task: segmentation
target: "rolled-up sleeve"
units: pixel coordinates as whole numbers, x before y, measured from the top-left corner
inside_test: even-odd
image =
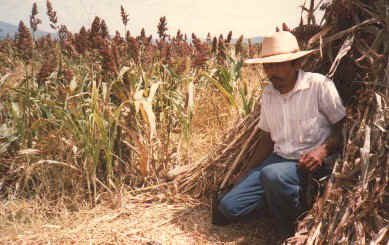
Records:
[[[264,96],[261,99],[261,106],[260,119],[258,125],[258,127],[262,130],[266,132],[270,132],[270,130],[266,117],[265,109],[267,105],[266,104],[266,95],[262,95]]]
[[[319,110],[326,115],[326,116],[331,123],[331,124],[335,124],[336,123],[345,117],[346,113],[345,107],[343,105],[341,99],[337,90],[332,80],[328,79],[325,79],[321,84],[319,92]]]

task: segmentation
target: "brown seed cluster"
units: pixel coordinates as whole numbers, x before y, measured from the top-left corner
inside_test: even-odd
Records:
[[[42,86],[49,78],[50,75],[56,70],[57,66],[57,58],[55,54],[51,53],[47,58],[47,59],[43,64],[39,71],[39,72],[37,76],[37,80],[38,86]]]
[[[235,44],[235,54],[237,55],[241,54],[241,53],[243,49],[242,44],[243,40],[243,36],[242,34]]]
[[[220,35],[219,38],[218,44],[217,59],[217,63],[220,65],[224,65],[226,58],[226,45],[222,35]]]
[[[33,40],[31,34],[29,30],[25,25],[23,21],[20,21],[16,38],[16,46],[19,52],[24,60],[27,61],[32,57],[33,49]]]
[[[47,14],[49,18],[50,22],[50,25],[52,29],[56,30],[57,28],[57,24],[58,20],[57,16],[56,11],[55,12],[50,1],[48,0],[47,0],[46,4],[47,10]]]
[[[157,32],[159,36],[160,39],[165,40],[166,36],[167,36],[166,31],[168,30],[167,25],[166,18],[165,16],[160,18],[160,21],[157,28],[158,28],[158,32]]]
[[[200,39],[195,36],[197,35],[193,34],[192,35],[192,41],[195,47],[195,55],[191,66],[197,69],[206,67],[206,62],[209,60],[210,56],[210,51],[207,43],[202,43]]]
[[[34,33],[35,31],[36,33],[38,25],[41,23],[41,20],[35,16],[38,14],[38,10],[37,5],[36,3],[33,3],[32,12],[31,11],[30,22],[30,26]]]
[[[100,38],[98,41],[100,48],[99,50],[102,57],[102,69],[107,72],[108,75],[114,75],[118,73],[118,65],[116,62],[115,56],[114,53],[114,48],[110,47],[110,46],[107,41],[104,40]]]
[[[120,12],[123,24],[124,24],[126,27],[129,20],[128,16],[129,16],[124,9],[122,5],[121,6],[121,10]]]

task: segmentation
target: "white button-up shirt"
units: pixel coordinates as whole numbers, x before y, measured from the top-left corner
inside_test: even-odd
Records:
[[[299,159],[300,155],[313,149],[324,143],[331,133],[331,124],[334,124],[346,116],[345,110],[335,86],[331,80],[321,74],[306,72],[299,70],[297,80],[294,88],[286,94],[280,94],[271,84],[267,86],[263,92],[259,128],[271,134],[271,137],[275,144],[274,148],[274,152],[282,157],[289,159]]]

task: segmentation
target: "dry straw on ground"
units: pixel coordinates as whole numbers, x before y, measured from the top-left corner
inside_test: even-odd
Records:
[[[134,196],[124,191],[119,195],[107,197],[105,201],[91,209],[88,205],[78,204],[71,206],[59,203],[55,206],[43,200],[26,201],[22,200],[11,200],[0,204],[0,228],[3,234],[0,238],[0,244],[139,244],[143,245],[176,244],[184,245],[189,244],[257,244],[261,245],[271,244],[276,238],[270,226],[254,220],[225,227],[211,226],[209,208],[206,204],[190,197],[176,194],[176,202],[168,202],[165,195],[145,194]]]

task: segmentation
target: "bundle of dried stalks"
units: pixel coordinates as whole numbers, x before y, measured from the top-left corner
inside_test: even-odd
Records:
[[[389,98],[380,91],[371,90],[362,92],[361,96],[365,96],[366,100],[357,105],[349,124],[343,156],[336,161],[330,180],[325,189],[324,193],[316,202],[314,206],[299,223],[296,235],[288,240],[286,244],[338,244],[341,240],[343,244],[387,244],[389,237],[389,227],[388,223],[389,213],[389,199],[388,187],[389,179],[388,136],[387,131],[389,127]]]
[[[387,244],[389,240],[389,195],[388,191],[389,175],[389,149],[388,145],[389,113],[389,44],[385,41],[389,36],[389,5],[387,1],[378,0],[372,1],[351,0],[347,1],[333,1],[321,8],[325,10],[324,19],[324,25],[320,27],[320,33],[307,41],[307,46],[315,46],[319,41],[323,59],[311,63],[311,68],[315,70],[328,71],[327,75],[333,78],[344,101],[349,107],[348,123],[345,129],[345,143],[342,156],[336,161],[331,177],[322,196],[318,197],[312,209],[299,222],[297,232],[294,237],[287,240],[285,244]]]
[[[237,173],[246,165],[242,162],[247,162],[252,156],[261,140],[262,132],[257,126],[259,120],[260,108],[259,99],[252,113],[245,118],[240,120],[231,129],[227,130],[220,143],[211,150],[209,154],[192,167],[185,169],[183,173],[177,174],[175,181],[178,191],[182,193],[189,193],[197,197],[207,195],[217,190],[222,182],[227,182],[222,185],[227,186],[231,178],[227,179],[226,176],[231,174],[228,172]],[[235,170],[230,167],[234,165],[237,166]]]

